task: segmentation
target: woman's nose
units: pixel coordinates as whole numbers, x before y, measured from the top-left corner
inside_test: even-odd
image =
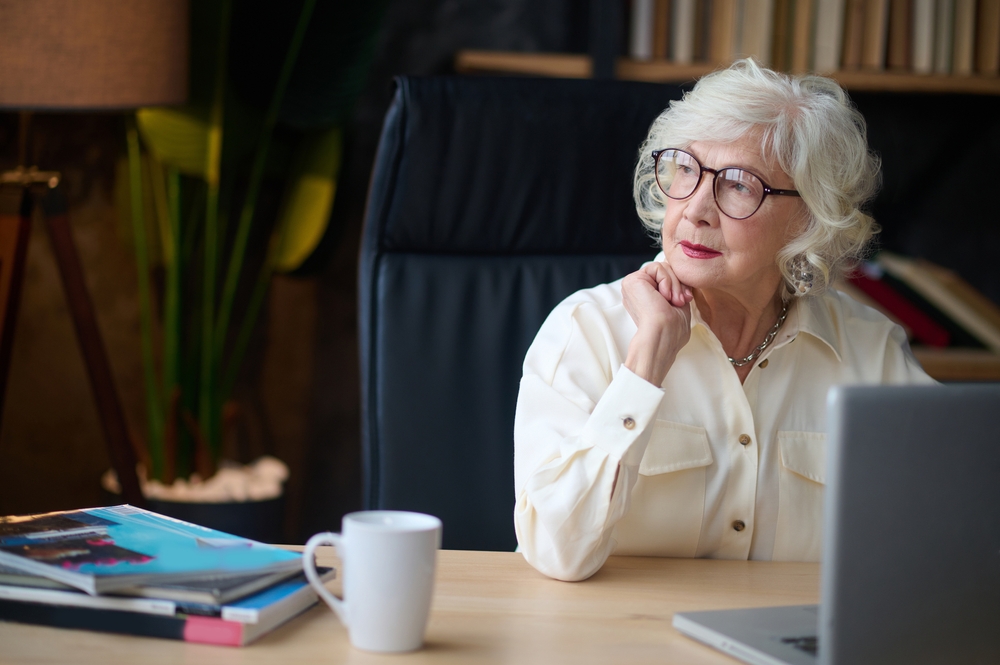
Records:
[[[705,172],[695,190],[686,201],[685,216],[692,222],[698,224],[705,223],[711,225],[717,223],[719,212],[715,199],[713,190],[714,184],[714,178],[713,174]]]

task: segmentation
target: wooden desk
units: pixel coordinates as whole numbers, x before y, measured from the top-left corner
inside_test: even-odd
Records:
[[[677,633],[670,624],[677,611],[819,602],[819,564],[613,557],[598,574],[586,582],[566,583],[545,578],[514,553],[442,551],[425,649],[405,655],[375,655],[352,649],[345,629],[325,605],[317,606],[245,648],[231,648],[4,623],[0,623],[0,663],[77,663],[99,665],[128,662],[147,665],[183,663],[221,665],[240,663],[295,665],[307,663],[342,663],[408,665],[431,663],[657,663],[713,663],[731,665],[736,661]],[[335,566],[333,551],[326,547],[318,562]],[[339,581],[329,585],[339,595]]]

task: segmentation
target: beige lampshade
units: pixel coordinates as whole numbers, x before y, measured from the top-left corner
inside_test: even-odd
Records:
[[[31,110],[60,109],[117,109],[182,103],[187,99],[188,77],[188,0],[0,0],[0,108]]]

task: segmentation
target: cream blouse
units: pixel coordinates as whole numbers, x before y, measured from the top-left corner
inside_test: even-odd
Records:
[[[741,385],[721,345],[692,303],[692,332],[659,389],[622,366],[636,328],[622,304],[621,280],[575,293],[556,307],[543,324],[525,358],[515,418],[515,527],[521,553],[536,569],[556,579],[579,580],[594,574],[611,554],[740,559],[817,561],[820,557],[825,448],[827,390],[837,384],[932,383],[910,352],[903,330],[879,313],[836,291],[792,301],[783,327]]]

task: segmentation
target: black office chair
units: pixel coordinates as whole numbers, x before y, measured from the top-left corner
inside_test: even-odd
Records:
[[[364,505],[368,509],[404,509],[430,513],[443,518],[446,549],[512,550],[516,545],[513,528],[513,418],[524,353],[547,313],[573,291],[619,278],[653,257],[657,250],[636,216],[631,193],[631,179],[639,145],[654,117],[683,92],[676,86],[611,81],[492,78],[401,78],[396,81],[395,99],[387,115],[373,171],[362,245],[359,277]]]

